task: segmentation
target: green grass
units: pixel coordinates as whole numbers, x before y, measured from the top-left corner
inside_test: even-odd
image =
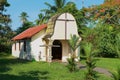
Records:
[[[96,66],[99,67],[107,69],[110,71],[114,71],[117,70],[118,67],[120,67],[120,59],[116,58],[95,58],[99,60],[97,61]],[[85,64],[85,60],[80,61],[84,64]]]
[[[9,56],[11,55],[7,56],[6,54],[0,54],[0,80],[84,80],[86,70],[84,69],[81,70],[81,68],[79,71],[75,72],[72,73],[68,71],[67,67],[63,63],[59,63],[55,62],[50,64],[50,66],[48,63],[44,62],[34,62],[23,60],[17,59],[13,57]],[[118,59],[105,59],[103,58],[98,61],[97,66],[103,67],[106,68],[110,70],[111,69],[116,69],[116,65],[115,65],[116,63],[120,63]],[[112,78],[101,74],[99,74],[100,76],[98,80],[112,80]],[[113,62],[116,61],[115,63]],[[108,65],[105,64],[110,64]],[[117,64],[119,65],[120,65],[120,64]]]
[[[100,58],[97,63],[96,65],[100,67],[106,68],[107,69],[111,71],[117,70],[118,67],[120,67],[120,59],[114,58]]]

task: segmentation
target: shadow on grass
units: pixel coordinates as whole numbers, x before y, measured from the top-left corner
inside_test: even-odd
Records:
[[[48,76],[49,73],[46,71],[31,71],[29,72],[22,72],[18,75],[6,74],[0,74],[0,80],[48,80],[49,77]]]
[[[10,56],[10,54],[4,53],[0,53],[0,57],[6,57]]]
[[[18,59],[16,58],[3,58],[1,59],[0,60],[0,74],[2,72],[6,72],[12,69],[8,66],[10,65],[21,64],[25,64],[29,62],[30,62],[30,61]]]
[[[21,59],[15,58],[2,58],[4,59],[0,59],[0,65],[4,65],[17,64],[22,64],[20,63],[24,64],[22,63],[27,63],[31,61]]]

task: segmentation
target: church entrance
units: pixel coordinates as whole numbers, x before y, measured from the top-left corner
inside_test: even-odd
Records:
[[[59,40],[55,40],[53,43],[53,45],[55,45],[59,47],[55,47],[53,46],[52,49],[52,60],[62,60],[62,45],[60,41]]]

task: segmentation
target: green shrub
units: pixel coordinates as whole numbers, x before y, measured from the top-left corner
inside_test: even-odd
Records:
[[[96,63],[96,59],[93,57],[95,56],[94,52],[95,52],[93,48],[93,45],[90,43],[85,42],[87,43],[84,45],[84,47],[85,51],[84,49],[86,56],[86,61],[87,71],[86,75],[85,80],[97,80],[97,76],[98,78],[97,73],[98,72],[94,71],[94,69],[96,66],[95,67]]]
[[[79,37],[75,35],[71,35],[71,39],[69,41],[69,46],[71,47],[72,51],[72,56],[71,54],[70,58],[67,59],[68,63],[67,68],[68,66],[69,71],[72,72],[76,71],[77,67],[76,69],[76,64],[77,66],[75,59],[77,58],[76,54],[75,50],[76,52],[76,50],[80,45],[80,38]]]
[[[68,58],[67,60],[68,62],[67,67],[71,73],[72,72],[73,72],[77,70],[76,64],[77,66],[77,64],[74,57],[70,57],[72,58]]]
[[[116,72],[111,72],[112,74],[112,78],[115,80],[120,80],[120,68],[118,68]]]

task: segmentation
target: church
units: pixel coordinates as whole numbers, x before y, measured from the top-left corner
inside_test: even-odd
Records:
[[[72,51],[69,45],[68,40],[70,40],[71,37],[69,36],[74,35],[80,36],[78,34],[76,21],[74,17],[69,13],[63,13],[61,14],[57,14],[50,18],[47,24],[44,24],[29,28],[16,36],[12,38],[13,43],[14,42],[12,46],[12,56],[18,57],[18,58],[22,59],[26,59],[30,60],[35,59],[37,61],[44,61],[51,62],[55,60],[58,60],[62,62],[67,62],[67,58],[69,58]],[[76,56],[79,56],[79,47],[76,51]]]

